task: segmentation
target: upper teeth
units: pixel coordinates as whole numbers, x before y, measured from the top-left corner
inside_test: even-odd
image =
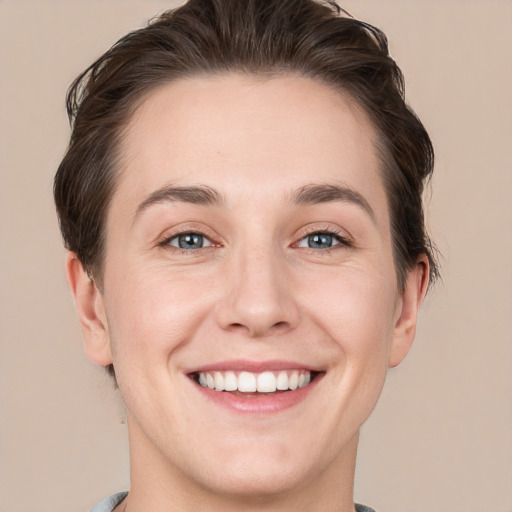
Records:
[[[309,384],[311,380],[311,372],[304,370],[283,371],[278,372],[266,371],[258,374],[245,371],[242,371],[237,374],[233,371],[198,372],[198,381],[200,385],[218,391],[228,391],[253,392],[270,393],[280,390],[294,390],[305,386]]]

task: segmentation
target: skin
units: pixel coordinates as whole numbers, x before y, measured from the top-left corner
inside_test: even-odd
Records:
[[[409,273],[403,293],[399,293],[393,257],[388,206],[375,149],[375,133],[365,114],[349,99],[324,84],[299,76],[283,76],[266,80],[233,74],[229,76],[180,80],[161,87],[147,96],[131,119],[124,136],[118,186],[109,206],[102,292],[87,276],[73,252],[67,257],[67,277],[76,302],[89,358],[99,365],[114,364],[122,397],[126,403],[131,457],[131,486],[129,498],[117,509],[137,512],[241,510],[353,511],[353,481],[359,429],[375,406],[389,367],[401,363],[413,341],[418,310],[427,287],[428,261],[423,257]],[[243,414],[208,401],[186,373],[193,367],[240,358],[253,361],[286,360],[323,370],[322,377],[300,403],[274,414]],[[185,201],[147,200],[162,187],[201,186],[215,188],[223,204],[195,204]],[[293,204],[294,194],[312,184],[343,186],[365,200],[369,209],[351,199]],[[207,247],[196,249],[175,248],[179,230],[204,234]],[[310,232],[335,232],[333,248],[308,248]]]

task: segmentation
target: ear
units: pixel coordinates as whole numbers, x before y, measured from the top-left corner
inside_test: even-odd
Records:
[[[75,304],[83,334],[86,354],[91,361],[103,367],[112,363],[112,358],[108,328],[103,299],[102,295],[93,279],[85,271],[75,252],[68,252],[66,259],[66,276],[69,287],[74,298]]]
[[[426,255],[422,255],[414,268],[409,271],[404,288],[397,305],[397,311],[389,360],[389,366],[394,367],[401,363],[410,349],[414,340],[416,329],[418,312],[427,290],[429,278],[429,262]]]

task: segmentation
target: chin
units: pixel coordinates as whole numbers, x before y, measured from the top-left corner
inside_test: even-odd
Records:
[[[211,464],[203,466],[202,475],[195,475],[195,481],[203,480],[204,486],[215,494],[240,499],[244,503],[274,501],[291,494],[296,494],[308,487],[319,475],[324,474],[331,462],[329,454],[311,452],[311,441],[290,438],[286,441],[274,439],[242,440],[238,446],[224,447],[220,454],[209,458]]]
[[[218,475],[209,474],[207,486],[216,494],[238,498],[244,502],[274,500],[280,497],[296,492],[311,480],[314,472],[303,471],[301,467],[296,465],[278,466],[274,463],[264,464],[257,466],[247,466],[244,462],[230,468],[223,466],[221,470],[222,474]]]

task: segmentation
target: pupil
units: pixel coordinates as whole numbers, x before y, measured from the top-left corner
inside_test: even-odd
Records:
[[[332,241],[333,237],[329,234],[317,234],[319,233],[308,236],[308,246],[311,248],[328,248],[332,246]]]
[[[184,234],[179,236],[178,243],[179,241],[179,247],[185,249],[195,249],[203,247],[203,236],[199,234],[188,233],[190,234]]]

